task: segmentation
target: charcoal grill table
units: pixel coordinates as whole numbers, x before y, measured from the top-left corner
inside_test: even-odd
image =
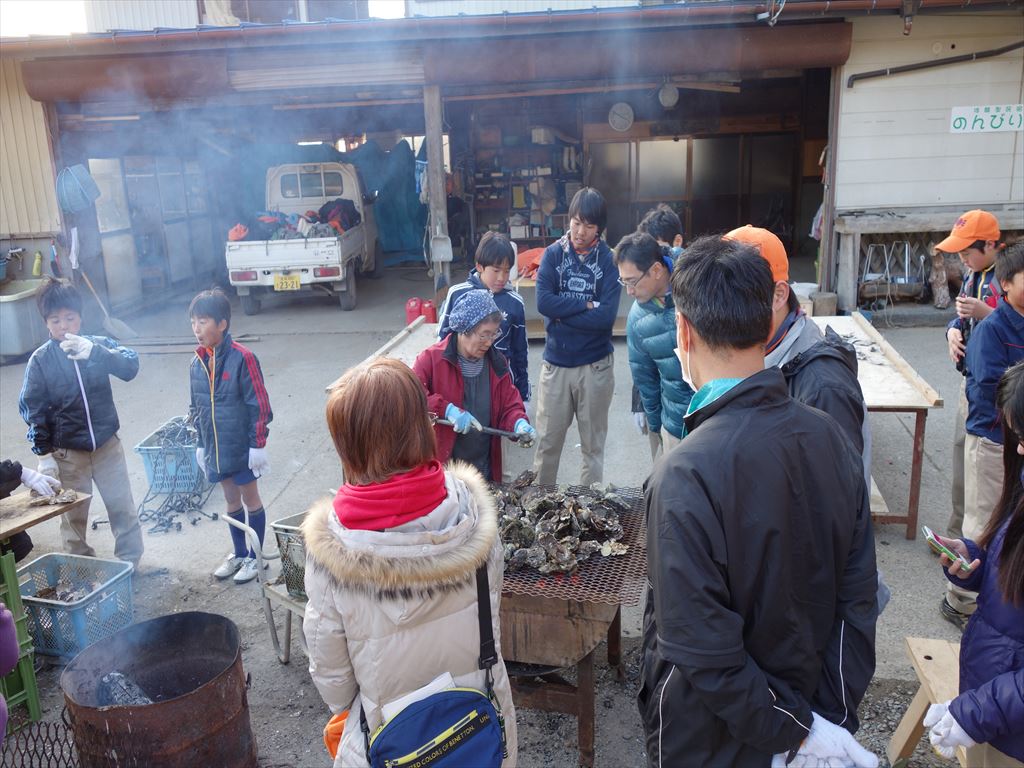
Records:
[[[507,571],[504,578],[500,616],[502,655],[510,669],[513,697],[517,707],[569,714],[577,717],[579,765],[589,767],[594,765],[595,716],[595,686],[594,663],[599,644],[606,639],[609,666],[615,669],[620,680],[624,679],[621,663],[621,606],[637,605],[643,598],[646,582],[646,534],[642,491],[634,488],[621,488],[616,491],[631,508],[620,517],[625,535],[621,541],[629,545],[629,551],[620,557],[593,556],[570,575],[542,575],[533,570]],[[571,685],[556,671],[575,667],[577,682]],[[517,665],[542,668],[528,674],[514,676]]]

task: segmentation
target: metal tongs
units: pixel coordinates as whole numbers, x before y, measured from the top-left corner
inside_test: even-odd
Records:
[[[480,430],[485,434],[506,438],[517,443],[521,435],[511,431],[500,430],[487,427],[480,427]],[[440,417],[436,414],[432,412],[428,414],[432,424],[453,427],[453,422]]]

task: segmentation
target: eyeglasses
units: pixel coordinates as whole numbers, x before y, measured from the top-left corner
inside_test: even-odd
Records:
[[[500,334],[499,332],[489,332],[483,333],[475,332],[475,333],[468,334],[484,342],[492,342],[496,340]]]
[[[623,280],[621,277],[617,279],[618,285],[631,289],[635,289],[639,282],[641,282],[647,275],[653,265],[653,262],[648,268],[644,270],[640,276],[634,279]]]

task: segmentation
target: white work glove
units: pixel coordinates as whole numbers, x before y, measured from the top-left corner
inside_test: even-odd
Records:
[[[65,335],[65,340],[60,343],[61,348],[71,360],[85,360],[89,358],[94,345],[92,341],[86,338],[69,333]]]
[[[257,478],[262,476],[268,473],[270,468],[268,455],[265,448],[249,448],[249,468]]]
[[[26,486],[41,496],[53,496],[60,487],[60,482],[58,479],[23,466],[21,476],[21,482]]]
[[[197,447],[195,456],[196,458],[197,464],[200,470],[205,471],[205,453],[203,447]]]
[[[514,426],[514,432],[519,436],[518,443],[520,447],[528,448],[532,446],[536,438],[536,431],[525,418],[519,418]]]
[[[812,713],[812,727],[793,760],[787,765],[785,761],[786,754],[773,755],[772,768],[863,768],[876,768],[879,764],[878,757],[860,745],[850,733],[843,728],[827,720],[816,713]]]
[[[954,759],[956,747],[961,746],[968,748],[975,746],[976,742],[965,732],[949,710],[950,701],[931,705],[923,721],[923,725],[929,729],[929,740],[935,752],[948,759]]]
[[[52,454],[47,454],[39,457],[39,462],[37,467],[37,471],[42,474],[59,480],[59,471],[57,463]]]
[[[647,435],[649,430],[645,411],[641,411],[632,413],[633,423],[640,435]]]

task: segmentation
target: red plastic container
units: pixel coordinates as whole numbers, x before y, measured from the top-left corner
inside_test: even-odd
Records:
[[[406,325],[410,324],[418,317],[422,314],[422,303],[420,299],[416,297],[408,299],[405,306],[405,315]]]
[[[432,300],[424,300],[421,308],[421,312],[425,317],[427,323],[437,323],[438,319],[437,316],[437,310]]]

